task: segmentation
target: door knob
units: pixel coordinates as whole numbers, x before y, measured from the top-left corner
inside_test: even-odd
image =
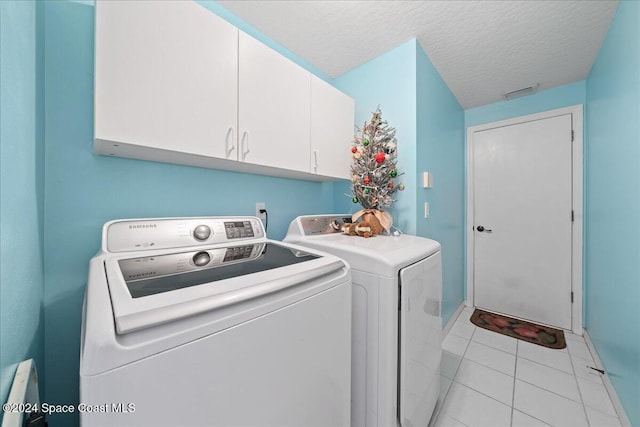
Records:
[[[486,231],[487,232],[492,232],[492,230],[491,229],[487,229],[483,226],[481,225],[477,227],[477,231],[482,232]]]

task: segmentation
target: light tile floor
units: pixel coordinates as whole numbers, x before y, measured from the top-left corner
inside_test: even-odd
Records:
[[[547,426],[564,427],[621,427],[620,422],[599,374],[586,366],[596,366],[583,338],[565,331],[567,348],[560,350],[550,349],[479,328],[468,321],[474,309],[466,307],[461,313],[443,343],[440,396],[430,427],[509,427]]]

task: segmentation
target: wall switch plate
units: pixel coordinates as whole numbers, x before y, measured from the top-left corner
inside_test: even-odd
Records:
[[[423,188],[432,188],[433,186],[433,175],[429,172],[423,172]]]
[[[424,204],[424,218],[428,218],[429,216],[429,204],[430,203],[426,202]]]

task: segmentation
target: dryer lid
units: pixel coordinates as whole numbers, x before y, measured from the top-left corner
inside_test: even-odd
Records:
[[[292,221],[284,241],[298,244],[330,253],[346,260],[350,265],[351,269],[388,277],[397,277],[399,270],[404,267],[432,255],[440,250],[440,243],[430,239],[404,234],[397,236],[389,236],[383,235],[366,238],[346,235],[335,231],[331,224],[335,221],[342,223],[351,216],[343,214],[330,214],[332,215],[301,216]]]

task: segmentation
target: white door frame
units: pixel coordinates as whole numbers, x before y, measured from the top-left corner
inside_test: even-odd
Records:
[[[474,133],[485,130],[537,120],[545,119],[562,115],[572,114],[572,124],[574,135],[572,154],[573,169],[572,174],[572,207],[574,214],[574,221],[572,225],[572,263],[571,286],[574,297],[571,316],[572,331],[577,334],[582,335],[583,331],[582,319],[583,305],[583,283],[582,279],[583,241],[583,105],[572,106],[485,124],[469,127],[467,129],[466,149],[467,155],[467,193],[466,197],[467,213],[466,218],[467,280],[466,305],[474,306],[474,235],[472,231],[474,224],[474,182],[473,141]]]

